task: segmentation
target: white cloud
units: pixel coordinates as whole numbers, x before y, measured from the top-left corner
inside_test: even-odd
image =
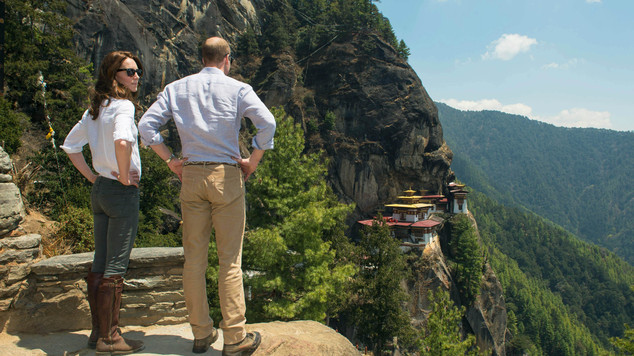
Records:
[[[529,51],[530,47],[537,44],[537,40],[523,35],[515,34],[503,34],[500,38],[494,41],[489,45],[486,53],[482,55],[482,59],[494,59],[509,60],[521,53]]]
[[[525,116],[531,119],[540,121],[552,124],[556,126],[565,127],[594,128],[599,128],[612,129],[611,113],[603,111],[594,111],[582,108],[575,108],[563,110],[557,115],[545,117],[534,115],[530,106],[520,103],[504,105],[496,99],[485,99],[477,101],[450,99],[439,100],[439,101],[459,110],[468,111],[472,111],[493,110],[513,114]]]
[[[553,62],[542,66],[542,69],[547,69],[545,70],[552,69],[568,69],[577,65],[580,61],[579,59],[575,58],[573,58],[564,63],[559,63]]]
[[[570,127],[593,128],[603,128],[610,129],[612,128],[611,115],[608,111],[594,111],[583,108],[573,108],[571,109],[562,110],[558,115],[549,117],[534,117],[537,120],[549,123],[557,126]]]
[[[505,105],[495,99],[486,99],[475,101],[451,99],[439,100],[441,102],[460,110],[470,111],[493,110],[513,114],[521,115],[529,117],[532,113],[532,109],[527,105],[520,103]]]

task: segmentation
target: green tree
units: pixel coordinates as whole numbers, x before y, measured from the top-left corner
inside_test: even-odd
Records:
[[[454,274],[460,290],[461,295],[467,304],[472,303],[479,291],[484,261],[482,247],[473,227],[468,217],[463,214],[457,214],[452,219],[452,238],[450,242],[453,257],[452,261],[455,262]]]
[[[427,321],[427,325],[422,336],[418,341],[419,350],[421,355],[442,356],[469,355],[477,355],[479,351],[475,343],[475,335],[469,334],[465,340],[462,340],[460,329],[461,322],[465,311],[465,307],[457,308],[451,300],[448,292],[439,287],[436,291],[429,290],[428,294],[432,309]]]
[[[628,355],[634,355],[634,329],[630,328],[629,325],[625,324],[625,329],[623,338],[616,337],[610,338],[610,342],[616,347],[621,354]]]
[[[401,282],[408,277],[406,256],[401,252],[399,241],[391,236],[390,228],[379,218],[374,221],[373,225],[364,229],[359,244],[358,260],[360,271],[355,283],[356,293],[352,313],[360,340],[372,347],[376,354],[383,352],[387,343],[392,341],[393,337],[398,337],[399,343],[406,347],[412,344],[414,331],[410,323],[410,317],[404,306],[407,302],[409,297],[401,287]]]
[[[27,125],[29,121],[27,116],[22,113],[13,111],[9,102],[4,97],[0,97],[0,143],[6,152],[13,155],[21,145],[20,139],[23,133],[24,129]]]
[[[396,47],[397,51],[402,58],[406,61],[407,61],[411,52],[409,48],[404,41],[405,40],[400,40],[399,44]]]
[[[140,184],[140,213],[138,235],[135,244],[140,247],[152,247],[156,246],[173,247],[182,245],[182,237],[178,230],[177,217],[171,217],[174,226],[167,226],[165,219],[165,214],[161,212],[161,208],[176,212],[179,208],[178,195],[180,182],[161,158],[153,152],[149,147],[139,149],[142,163],[142,174]]]
[[[304,153],[304,136],[300,126],[281,109],[273,109],[277,124],[275,140],[275,149],[267,151],[256,172],[247,183],[247,216],[248,230],[245,237],[243,267],[246,272],[246,285],[252,296],[247,308],[249,320],[277,320],[308,319],[323,321],[330,315],[336,313],[346,296],[346,285],[355,271],[354,264],[341,255],[335,247],[345,245],[345,219],[353,207],[338,202],[335,195],[326,183],[326,164],[321,157],[321,153]],[[211,252],[211,266],[217,266],[217,257]],[[208,275],[213,284],[215,271],[211,269]],[[212,301],[214,291],[210,289]]]
[[[73,30],[71,20],[65,16],[66,2],[61,0],[6,0],[6,40],[5,45],[6,57],[5,70],[7,89],[5,97],[12,106],[11,110],[22,113],[30,118],[29,122],[21,119],[22,124],[31,123],[25,129],[41,132],[42,142],[49,129],[49,118],[54,132],[55,145],[59,145],[73,125],[79,120],[84,109],[91,77],[91,66],[76,55],[73,50]],[[50,144],[46,144],[30,160],[42,168],[35,179],[39,182],[34,194],[26,197],[28,202],[54,218],[64,211],[67,205],[88,207],[88,183],[74,168],[64,153]],[[70,185],[69,181],[82,183]],[[43,92],[42,78],[46,85]]]

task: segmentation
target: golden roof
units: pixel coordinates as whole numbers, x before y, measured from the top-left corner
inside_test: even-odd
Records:
[[[385,206],[387,207],[398,208],[417,209],[429,207],[433,207],[433,204],[420,203],[412,204],[402,204],[397,203],[393,204],[386,204]]]

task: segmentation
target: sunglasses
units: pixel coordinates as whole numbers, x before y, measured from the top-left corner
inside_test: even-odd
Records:
[[[230,63],[232,63],[234,59],[235,58],[231,55],[233,54],[229,54],[227,55]]]
[[[118,69],[117,72],[125,71],[127,75],[127,76],[132,77],[136,74],[134,73],[138,74],[139,77],[142,77],[143,73],[143,69],[138,68],[140,69],[124,68],[120,69]]]

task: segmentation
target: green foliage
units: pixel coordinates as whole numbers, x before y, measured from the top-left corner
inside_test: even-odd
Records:
[[[62,150],[55,150],[48,145],[43,149],[30,158],[34,164],[43,168],[37,176],[34,185],[34,189],[27,194],[26,199],[33,206],[57,220],[62,212],[63,213],[67,206],[73,206],[79,208],[90,208],[90,193],[92,184],[81,175],[77,169],[73,166],[68,157]],[[89,165],[91,161],[89,150],[84,150],[84,156]]]
[[[6,100],[15,106],[15,110],[29,117],[36,130],[48,131],[47,115],[49,116],[56,134],[56,144],[60,143],[68,132],[81,116],[90,81],[91,66],[78,57],[73,51],[73,33],[71,21],[65,15],[66,2],[59,0],[6,0],[5,47],[6,59],[5,68],[6,82],[8,90],[5,95]],[[52,145],[46,145],[30,159],[43,168],[35,179],[37,180],[36,192],[27,197],[27,200],[37,208],[57,219],[65,206],[88,207],[89,201],[87,183],[74,168],[63,152],[54,149]],[[46,84],[45,95],[40,80],[40,72]],[[78,185],[70,185],[71,181],[84,181]],[[26,124],[28,120],[21,120],[21,124]]]
[[[255,33],[251,27],[248,27],[246,31],[239,38],[237,46],[237,51],[239,56],[256,56],[260,54],[260,49],[258,44],[257,37]]]
[[[87,208],[68,205],[59,216],[59,228],[52,237],[55,240],[61,240],[70,245],[73,253],[80,253],[94,251],[93,224],[93,218],[92,211]]]
[[[319,0],[292,0],[281,2],[278,12],[269,15],[263,31],[263,35],[259,42],[264,44],[269,50],[282,49],[290,45],[294,48],[300,58],[306,57],[322,46],[334,40],[345,41],[346,36],[353,33],[373,33],[378,35],[395,48],[401,57],[407,60],[409,50],[402,40],[398,42],[389,20],[381,14],[371,0],[337,0],[333,1]]]
[[[297,24],[291,8],[287,6],[281,6],[275,12],[265,13],[266,23],[263,29],[262,43],[269,53],[276,53],[291,48],[295,41],[295,36]]]
[[[326,184],[326,164],[322,159],[320,153],[304,154],[304,133],[282,109],[273,109],[277,124],[274,150],[267,151],[255,174],[247,183],[247,215],[248,231],[245,238],[243,268],[251,274],[246,283],[254,297],[248,304],[247,313],[250,320],[274,320],[309,319],[321,321],[338,310],[342,300],[346,298],[346,284],[354,273],[354,265],[337,254],[337,248],[346,244],[344,235],[345,219],[353,207],[339,203],[331,190]]]
[[[467,305],[473,302],[479,291],[484,262],[482,247],[474,228],[469,219],[465,214],[458,214],[451,219],[452,227],[452,239],[450,242],[450,246],[453,256],[452,260],[455,264],[454,269],[454,273],[460,292],[462,298]]]
[[[519,339],[525,346],[528,339],[545,354],[575,355],[600,353],[603,348],[609,348],[608,338],[623,335],[623,324],[632,322],[634,315],[634,292],[630,287],[634,280],[634,268],[606,250],[581,241],[561,228],[533,214],[513,208],[505,207],[474,191],[469,197],[471,209],[477,219],[481,236],[488,251],[489,260],[503,286],[507,308],[513,312],[518,334],[524,336]]]
[[[10,154],[15,153],[21,144],[20,139],[23,133],[24,129],[27,125],[29,121],[28,117],[22,113],[16,112],[12,109],[10,104],[4,97],[0,97],[0,143],[6,152]]]
[[[323,127],[325,130],[331,130],[335,129],[336,116],[332,111],[328,111],[325,116],[324,118],[324,122]]]
[[[493,111],[469,112],[455,110],[441,103],[437,104],[445,138],[454,153],[453,171],[470,186],[503,203],[515,206],[523,206],[555,222],[583,239],[608,248],[633,264],[634,258],[634,192],[628,183],[634,175],[634,132],[621,132],[597,129],[561,128],[522,117]]]
[[[398,52],[400,57],[407,61],[411,52],[409,48],[402,39],[400,41],[397,47],[396,45],[397,52]]]
[[[178,226],[169,229],[166,225],[164,213],[160,211],[160,207],[175,212],[178,208],[178,201],[179,185],[177,177],[173,174],[164,161],[149,148],[140,148],[139,152],[141,157],[142,165],[142,174],[140,184],[140,208],[139,231],[135,244],[140,247],[150,247],[154,246],[173,247],[182,245],[182,236],[176,232]],[[175,216],[170,220],[176,220]]]
[[[418,341],[418,346],[421,355],[440,356],[467,355],[477,355],[479,352],[475,343],[475,335],[469,334],[465,340],[462,340],[460,329],[461,324],[465,311],[465,307],[456,307],[450,298],[449,292],[444,290],[439,287],[436,291],[428,290],[429,298],[432,308],[427,321],[427,325],[422,336]]]
[[[53,122],[60,123],[53,128],[60,134],[65,135],[81,115],[84,103],[87,98],[87,88],[91,80],[91,66],[79,58],[73,51],[73,32],[71,20],[65,16],[66,1],[58,0],[6,0],[5,74],[8,90],[5,97],[11,102],[16,102],[19,108],[33,119],[33,123],[45,123],[46,115],[39,76],[41,72],[46,84],[46,103]]]
[[[365,227],[359,242],[358,261],[360,268],[359,276],[356,278],[354,288],[356,292],[350,308],[350,313],[358,331],[358,336],[365,344],[370,345],[377,355],[382,353],[387,343],[392,341],[394,336],[398,337],[399,344],[406,346],[413,344],[414,331],[410,324],[409,314],[403,306],[407,303],[409,296],[401,287],[401,282],[408,277],[406,258],[400,249],[400,242],[392,237],[389,227],[382,222],[380,216],[371,227]]]
[[[627,355],[634,355],[634,329],[631,328],[626,324],[623,338],[616,337],[610,338],[610,342],[617,348],[620,354]]]

